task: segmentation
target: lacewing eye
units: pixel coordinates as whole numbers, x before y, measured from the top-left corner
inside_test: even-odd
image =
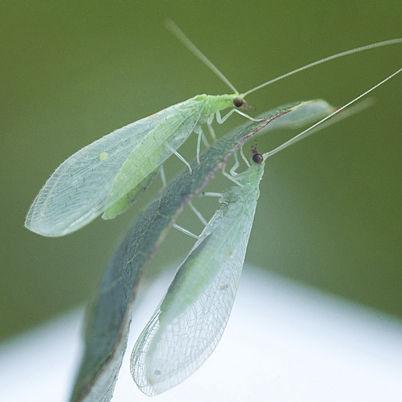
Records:
[[[237,108],[239,108],[244,105],[244,100],[242,98],[238,97],[237,97],[233,99],[233,105]]]
[[[254,153],[252,157],[253,161],[258,164],[261,164],[263,160],[264,159],[262,154],[258,153]]]
[[[252,159],[256,164],[260,164],[262,163],[264,159],[263,155],[258,152],[256,145],[254,145],[251,150],[252,154]]]

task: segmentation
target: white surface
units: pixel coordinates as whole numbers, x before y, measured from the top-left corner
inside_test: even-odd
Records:
[[[231,319],[220,344],[209,360],[190,378],[173,389],[153,399],[159,402],[235,401],[306,402],[399,401],[402,397],[402,323],[380,314],[319,293],[271,275],[246,269],[242,281]],[[67,400],[80,350],[80,336],[81,314],[77,312],[50,323],[0,347],[0,400],[7,402],[55,402]],[[133,343],[165,290],[166,278],[153,286],[146,296],[140,295],[141,302],[137,306],[138,314],[134,317],[128,351],[125,357],[113,401],[151,401],[137,389],[131,379],[128,362]]]

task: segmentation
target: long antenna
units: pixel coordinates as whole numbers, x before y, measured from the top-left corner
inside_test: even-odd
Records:
[[[402,43],[402,38],[397,38],[374,43],[341,52],[324,58],[308,64],[303,66],[284,74],[263,83],[251,89],[244,93],[244,96],[248,95],[264,87],[295,74],[302,71],[326,62],[356,53],[380,47]]]
[[[239,92],[235,87],[229,80],[196,46],[184,33],[171,19],[167,19],[165,23],[166,28],[186,47],[200,60],[211,70],[229,87],[237,94],[239,94]]]
[[[314,129],[353,104],[395,76],[401,72],[402,68],[400,68],[393,73],[388,76],[380,82],[370,88],[358,96],[319,121],[303,131],[284,143],[270,151],[264,154],[264,159],[272,156],[310,135]]]

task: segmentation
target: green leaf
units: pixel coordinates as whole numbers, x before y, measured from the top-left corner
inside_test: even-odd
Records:
[[[218,170],[224,167],[229,157],[248,140],[261,132],[280,128],[293,127],[321,118],[335,110],[322,99],[283,106],[261,115],[262,121],[244,124],[221,138],[202,155],[200,164],[192,162],[192,174],[186,171],[178,175],[163,191],[160,196],[150,203],[144,212],[140,214],[113,256],[104,274],[94,302],[89,310],[86,326],[84,354],[74,388],[71,401],[109,401],[112,397],[115,384],[127,343],[128,332],[131,319],[133,302],[136,295],[138,283],[145,266],[150,260],[176,218],[192,197],[200,193]]]

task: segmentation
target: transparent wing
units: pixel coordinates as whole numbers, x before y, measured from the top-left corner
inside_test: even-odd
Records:
[[[112,187],[107,200],[107,205],[111,205],[103,216],[106,218],[114,217],[124,210],[127,205],[127,194],[130,192],[136,192],[141,182],[153,172],[172,155],[172,150],[177,150],[184,142],[194,130],[199,122],[204,106],[203,102],[191,99],[178,105],[174,106],[175,112],[168,116],[159,124],[152,129],[130,155],[125,162],[114,179]]]
[[[121,128],[105,136],[83,148],[64,161],[49,178],[35,199],[26,217],[25,226],[32,231],[47,236],[61,236],[77,230],[97,217],[105,210],[114,179],[129,156],[144,139],[148,133],[178,112],[178,104]],[[109,199],[109,205],[118,199]]]
[[[134,380],[142,391],[148,395],[158,394],[176,385],[193,373],[210,355],[220,340],[230,315],[240,278],[258,196],[258,181],[257,186],[238,197],[238,193],[230,196],[231,201],[222,205],[208,224],[188,256],[180,267],[163,301],[140,336],[134,348],[131,358],[131,371]]]

